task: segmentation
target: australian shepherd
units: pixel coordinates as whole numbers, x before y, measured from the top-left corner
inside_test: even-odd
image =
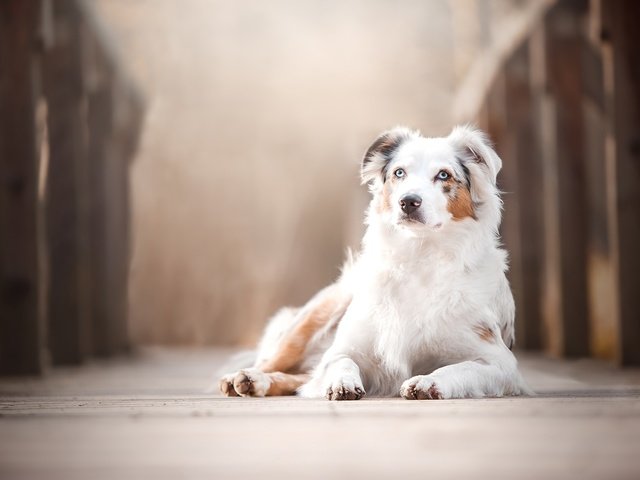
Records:
[[[396,128],[380,135],[367,150],[360,165],[362,182],[368,184],[372,197],[366,216],[366,230],[359,253],[348,258],[337,281],[319,292],[302,308],[283,308],[271,319],[258,346],[254,366],[224,375],[219,384],[222,394],[229,396],[261,396],[288,395],[335,400],[357,400],[365,396],[401,396],[409,400],[493,397],[529,393],[511,349],[514,343],[514,302],[506,275],[508,254],[500,247],[499,230],[502,204],[496,180],[502,162],[482,132],[469,126],[456,127],[447,137],[429,138],[407,128]]]

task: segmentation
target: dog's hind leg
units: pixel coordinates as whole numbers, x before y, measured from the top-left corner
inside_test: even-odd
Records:
[[[298,387],[309,379],[309,374],[299,371],[308,353],[308,348],[314,337],[321,329],[337,324],[344,314],[351,300],[350,294],[345,293],[340,284],[334,284],[320,291],[303,307],[297,311],[295,319],[290,327],[276,339],[270,338],[269,326],[261,347],[255,366],[250,369],[244,369],[234,374],[225,375],[220,383],[220,391],[227,396],[237,396],[294,395]]]
[[[350,294],[346,294],[339,284],[333,284],[319,292],[299,311],[297,319],[293,327],[283,336],[273,356],[258,362],[256,367],[264,372],[289,372],[294,370],[302,363],[308,346],[314,335],[331,322],[339,320],[344,314],[351,300]]]

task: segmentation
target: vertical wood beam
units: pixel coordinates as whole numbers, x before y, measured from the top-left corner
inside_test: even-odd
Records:
[[[589,304],[590,344],[591,354],[599,358],[612,360],[615,356],[618,319],[616,303],[617,296],[614,275],[614,266],[608,208],[611,177],[607,168],[607,155],[606,146],[609,127],[607,123],[607,112],[611,110],[606,101],[604,72],[599,27],[599,10],[597,2],[591,2],[586,25],[588,36],[583,44],[582,61],[582,76],[584,84],[583,106],[585,183],[587,194],[587,202],[585,206],[588,212],[587,263],[587,273]]]
[[[515,51],[505,65],[506,85],[506,112],[510,135],[504,160],[505,164],[512,165],[511,184],[504,187],[509,191],[505,197],[505,216],[513,216],[513,235],[508,236],[518,243],[517,248],[510,248],[510,262],[515,275],[519,276],[519,293],[516,297],[516,305],[517,333],[520,346],[527,349],[539,349],[541,345],[541,313],[540,308],[542,241],[540,154],[537,148],[537,139],[534,127],[530,78],[530,64],[529,45],[525,43]]]
[[[114,354],[115,344],[112,328],[111,308],[109,304],[113,286],[108,280],[109,263],[115,259],[109,257],[108,234],[108,201],[106,183],[111,154],[109,138],[112,128],[112,97],[108,84],[104,84],[96,91],[90,93],[88,97],[89,156],[91,160],[90,171],[91,199],[91,223],[90,227],[91,259],[92,313],[93,352],[100,357]]]
[[[40,1],[7,0],[0,3],[0,374],[39,374],[45,369],[46,357],[44,340],[45,322],[44,293],[46,289],[46,257],[43,242],[42,205],[39,201],[40,155],[44,140],[36,127],[36,113],[40,89],[38,42],[41,16]]]
[[[545,186],[545,273],[544,294],[546,306],[547,343],[552,354],[567,356],[583,356],[589,354],[589,331],[587,301],[586,262],[587,214],[585,207],[586,198],[583,153],[584,138],[582,108],[583,84],[581,62],[582,45],[581,18],[586,8],[586,1],[567,1],[559,3],[551,9],[545,19],[547,89],[553,98],[554,132],[545,140],[555,143],[546,147],[555,149],[554,161],[546,158],[543,179]]]
[[[48,301],[49,317],[49,341],[53,364],[77,364],[82,362],[90,353],[90,299],[88,263],[88,202],[86,185],[88,181],[85,130],[83,111],[84,105],[80,27],[81,18],[74,0],[57,0],[53,5],[56,30],[54,45],[47,52],[44,59],[45,90],[48,106],[50,156],[48,182],[47,234],[50,251],[50,284]]]
[[[624,365],[640,365],[640,284],[638,280],[640,269],[640,53],[640,33],[637,22],[640,17],[640,3],[629,0],[617,0],[609,2],[602,2],[602,8],[610,9],[608,16],[611,23],[608,29],[613,48],[613,75],[615,142],[615,165],[614,170],[616,191],[614,201],[615,228],[614,237],[617,260],[618,305],[620,318],[618,362]]]

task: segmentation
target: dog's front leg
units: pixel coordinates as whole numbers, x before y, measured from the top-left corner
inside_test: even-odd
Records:
[[[510,351],[504,347],[478,357],[473,360],[456,363],[439,368],[427,375],[420,375],[412,377],[402,384],[400,393],[402,397],[413,400],[432,399],[499,397],[507,395],[518,395],[531,393],[518,372],[516,359]]]
[[[321,363],[316,369],[310,382],[303,386],[298,392],[301,396],[309,398],[325,398],[329,400],[358,400],[364,396],[365,392],[360,374],[360,369],[353,359],[344,354],[334,354],[328,350]]]
[[[357,400],[363,397],[365,392],[360,375],[359,367],[350,357],[343,356],[332,363],[328,369],[324,384],[325,396],[328,400]]]

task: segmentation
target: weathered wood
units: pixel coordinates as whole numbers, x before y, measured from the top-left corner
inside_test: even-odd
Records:
[[[106,193],[106,170],[111,159],[108,139],[111,131],[112,111],[112,99],[108,87],[88,95],[88,112],[87,116],[90,134],[89,139],[89,156],[92,160],[90,171],[91,199],[91,224],[90,228],[91,256],[92,315],[93,349],[94,354],[101,356],[111,355],[114,351],[114,344],[112,332],[110,328],[109,301],[110,294],[108,278],[108,273],[110,259],[108,249],[108,226],[107,221],[108,199]]]
[[[611,233],[608,208],[612,176],[607,166],[606,140],[608,127],[607,118],[608,109],[604,83],[604,71],[601,50],[599,46],[600,39],[592,32],[589,41],[584,41],[582,59],[582,77],[584,81],[583,110],[585,183],[587,198],[585,208],[588,213],[587,246],[587,281],[589,300],[589,320],[591,335],[591,354],[600,358],[613,359],[617,348],[616,343],[618,325],[616,283],[614,277],[614,260],[611,247]],[[596,13],[590,10],[589,17],[590,22],[594,22]]]
[[[39,44],[40,1],[7,0],[0,3],[0,373],[31,374],[42,372],[46,362],[44,339],[45,318],[44,297],[46,286],[46,257],[42,242],[44,238],[41,204],[42,190],[39,197],[39,179],[46,173],[40,161],[44,146],[44,132],[36,128],[36,113],[40,91],[39,61],[37,48]],[[38,127],[44,128],[43,117],[46,110],[41,107]]]
[[[514,240],[518,242],[518,248],[509,248],[512,268],[520,275],[520,290],[516,296],[516,315],[520,346],[527,349],[539,349],[542,343],[540,327],[541,323],[540,298],[541,290],[542,229],[541,206],[541,164],[535,128],[532,116],[532,100],[531,95],[529,46],[525,43],[515,51],[505,65],[506,84],[507,122],[509,126],[510,138],[507,145],[509,149],[504,160],[514,171],[512,176],[513,188],[506,185],[505,207],[505,217],[512,215],[514,219]]]
[[[107,220],[109,226],[107,230],[107,241],[108,257],[119,260],[108,263],[107,280],[111,294],[108,304],[113,346],[116,352],[128,351],[129,347],[128,318],[128,295],[130,256],[130,231],[131,217],[129,169],[137,148],[142,123],[143,103],[137,93],[122,82],[115,82],[114,87],[112,146],[112,161],[107,164],[105,192],[110,202]]]
[[[587,213],[585,207],[586,195],[583,156],[583,124],[582,99],[583,89],[581,56],[584,42],[581,30],[581,18],[587,3],[581,1],[561,2],[551,9],[545,20],[547,88],[553,99],[554,123],[553,143],[555,161],[546,160],[543,175],[545,186],[545,289],[547,341],[552,354],[572,356],[589,355],[589,332],[587,302],[586,263]]]
[[[483,114],[482,125],[493,140],[496,150],[503,160],[503,168],[499,178],[499,187],[503,194],[504,210],[501,234],[509,253],[509,270],[508,275],[516,305],[516,344],[519,348],[534,349],[540,347],[540,314],[539,277],[536,269],[540,259],[540,232],[537,218],[539,187],[535,181],[538,177],[534,171],[531,178],[521,177],[536,167],[536,159],[531,156],[531,145],[527,138],[532,134],[529,116],[528,77],[528,55],[524,48],[519,50],[506,68],[498,74],[489,92],[486,103],[486,110]]]
[[[127,362],[110,362],[54,372],[47,378],[37,381],[0,380],[0,468],[3,478],[91,479],[138,478],[232,478],[241,467],[243,476],[256,476],[262,479],[323,479],[347,475],[357,478],[387,479],[431,477],[474,479],[635,479],[640,471],[640,418],[638,414],[639,370],[623,371],[595,361],[567,362],[526,355],[519,357],[522,374],[539,396],[477,400],[408,401],[400,398],[373,399],[368,397],[356,402],[334,402],[286,397],[256,398],[226,398],[202,392],[227,356],[208,350],[169,351],[145,350]],[[283,462],[282,451],[289,453]]]
[[[127,349],[127,284],[129,264],[129,165],[134,153],[142,119],[142,103],[130,81],[120,69],[112,45],[89,3],[72,0],[21,2],[12,0],[0,4],[0,247],[0,373],[40,373],[48,362],[48,346],[53,364],[78,364],[92,354],[110,355]]]
[[[86,130],[84,114],[85,99],[83,90],[82,47],[80,32],[80,15],[74,0],[61,0],[54,3],[55,39],[53,47],[47,51],[44,60],[44,86],[48,104],[49,118],[50,166],[47,185],[47,229],[50,254],[49,324],[48,333],[53,364],[78,364],[90,354],[90,320],[89,257],[88,233],[89,223],[87,189],[89,159],[86,154]]]
[[[620,318],[618,362],[624,365],[640,365],[640,289],[638,279],[640,268],[640,70],[640,31],[637,24],[640,19],[640,3],[628,0],[618,0],[611,2],[602,2],[602,8],[611,10],[608,14],[611,22],[609,30],[613,51],[615,150],[615,176],[616,194],[614,207],[615,211],[615,238],[617,254],[617,283],[619,299],[618,305]]]
[[[514,297],[516,308],[516,345],[521,348],[526,348],[526,313],[524,305],[524,298],[526,294],[522,256],[522,239],[519,224],[519,206],[522,198],[518,188],[518,164],[516,140],[510,133],[518,126],[511,124],[513,119],[512,111],[514,98],[510,96],[512,84],[510,76],[504,69],[496,77],[487,97],[487,103],[489,112],[487,130],[493,141],[496,150],[503,160],[503,167],[498,179],[498,187],[503,193],[504,210],[502,223],[500,229],[502,238],[509,253],[509,266],[508,277]]]
[[[504,188],[511,191],[511,185],[523,194],[515,200],[505,196],[505,239],[512,255],[512,282],[520,315],[528,292],[535,291],[535,283],[526,287],[525,282],[541,272],[542,328],[545,348],[556,355],[590,355],[616,360],[623,365],[640,363],[640,299],[637,277],[640,266],[640,167],[640,37],[636,25],[640,15],[640,4],[628,0],[598,1],[571,0],[557,3],[546,15],[542,24],[529,32],[531,91],[527,92],[523,82],[517,82],[518,51],[502,65],[498,80],[485,101],[482,120],[489,125],[504,158],[517,157],[517,167],[505,162]],[[538,169],[541,173],[543,248],[533,248],[536,228],[526,231],[538,218],[535,210],[525,211],[521,198],[535,198]],[[541,271],[535,263],[525,265],[523,261],[527,247],[537,251],[543,262]],[[522,113],[527,111],[535,121],[527,128],[520,130]],[[519,330],[530,324],[519,316]],[[495,100],[503,94],[508,100]],[[526,343],[523,333],[518,340]],[[517,218],[525,222],[516,226]],[[517,151],[520,144],[526,151]]]
[[[523,303],[525,292],[523,281],[523,272],[521,260],[521,249],[522,245],[518,221],[518,204],[520,199],[518,190],[517,169],[518,160],[515,156],[514,139],[509,133],[510,129],[508,112],[510,108],[508,94],[508,76],[503,69],[497,75],[487,97],[488,115],[486,128],[494,144],[496,151],[503,160],[503,167],[498,178],[498,188],[503,192],[502,197],[504,204],[504,209],[500,232],[509,253],[509,270],[507,274],[514,297],[516,308],[516,346],[524,347],[525,330],[523,325],[525,318]]]

